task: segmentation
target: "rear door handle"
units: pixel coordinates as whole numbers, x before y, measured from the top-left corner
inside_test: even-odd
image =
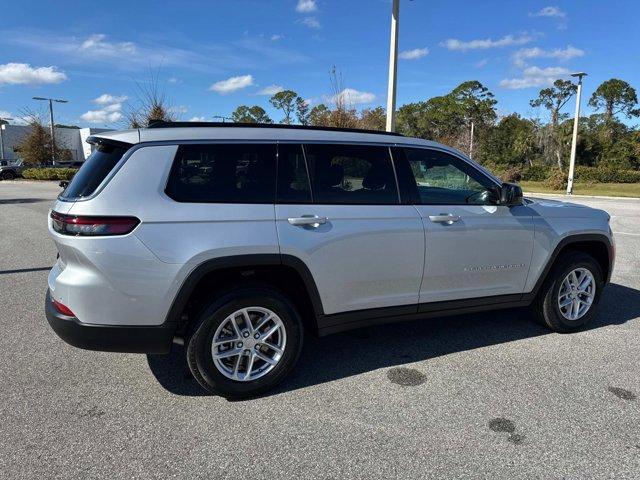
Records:
[[[327,222],[327,217],[321,217],[314,215],[304,215],[300,217],[294,217],[288,218],[289,224],[296,226],[307,226],[316,227]]]
[[[451,224],[455,222],[458,222],[461,218],[460,216],[448,213],[449,214],[430,215],[429,217],[430,221],[434,222],[435,223],[442,223]]]

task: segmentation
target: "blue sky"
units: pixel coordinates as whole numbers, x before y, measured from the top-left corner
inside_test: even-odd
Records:
[[[66,98],[70,103],[56,106],[56,122],[101,127],[123,127],[123,114],[137,101],[137,82],[145,82],[155,73],[179,120],[209,119],[214,115],[229,115],[238,104],[261,105],[276,121],[282,116],[269,107],[267,93],[282,88],[293,89],[313,104],[327,101],[332,93],[328,72],[334,64],[343,76],[343,87],[348,89],[350,101],[360,108],[385,105],[391,0],[304,0],[148,1],[144,0],[99,2],[22,0],[2,3],[0,24],[0,115],[19,117],[25,108],[40,109],[44,106],[30,99],[34,96]],[[640,90],[640,2],[629,0],[530,1],[496,0],[473,1],[401,0],[400,58],[398,76],[398,105],[444,94],[464,80],[478,79],[495,93],[501,115],[515,111],[533,118],[544,114],[529,106],[529,100],[554,79],[576,70],[587,70],[583,108],[596,85],[611,77],[621,78]]]

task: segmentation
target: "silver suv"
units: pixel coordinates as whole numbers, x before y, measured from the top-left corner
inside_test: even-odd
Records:
[[[302,347],[304,333],[324,335],[366,325],[529,305],[533,313],[556,332],[576,331],[590,321],[614,266],[614,245],[607,212],[559,202],[523,199],[520,187],[505,183],[457,151],[429,141],[384,133],[300,127],[175,123],[145,129],[103,133],[90,138],[96,149],[54,204],[48,227],[60,254],[49,275],[46,312],[51,327],[68,344],[87,349],[126,352],[168,353],[173,342],[184,343],[189,367],[200,385],[213,392],[235,398],[259,394],[277,384],[293,369]]]

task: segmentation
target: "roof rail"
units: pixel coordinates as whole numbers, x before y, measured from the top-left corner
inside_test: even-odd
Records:
[[[265,128],[284,129],[307,130],[347,132],[385,135],[400,136],[404,136],[399,133],[373,130],[348,128],[327,127],[317,126],[293,125],[277,124],[254,123],[196,122],[183,122],[161,121],[155,121],[149,124],[147,128],[153,129],[160,128],[185,128],[208,127],[243,128]]]

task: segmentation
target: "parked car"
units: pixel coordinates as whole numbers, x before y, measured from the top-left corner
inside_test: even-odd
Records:
[[[614,265],[614,243],[607,212],[568,203],[523,198],[520,186],[505,183],[458,151],[430,141],[377,132],[295,127],[174,123],[147,129],[102,133],[88,139],[97,147],[52,207],[48,226],[60,255],[49,276],[45,311],[50,325],[63,340],[80,348],[125,352],[168,353],[173,342],[184,343],[188,367],[204,389],[229,397],[240,398],[265,392],[284,379],[295,366],[306,334],[324,335],[374,324],[513,307],[528,307],[550,330],[569,333],[585,326],[593,317]]]
[[[22,171],[25,170],[21,160],[14,161],[6,160],[0,160],[0,179],[5,180],[12,180],[22,176]]]

